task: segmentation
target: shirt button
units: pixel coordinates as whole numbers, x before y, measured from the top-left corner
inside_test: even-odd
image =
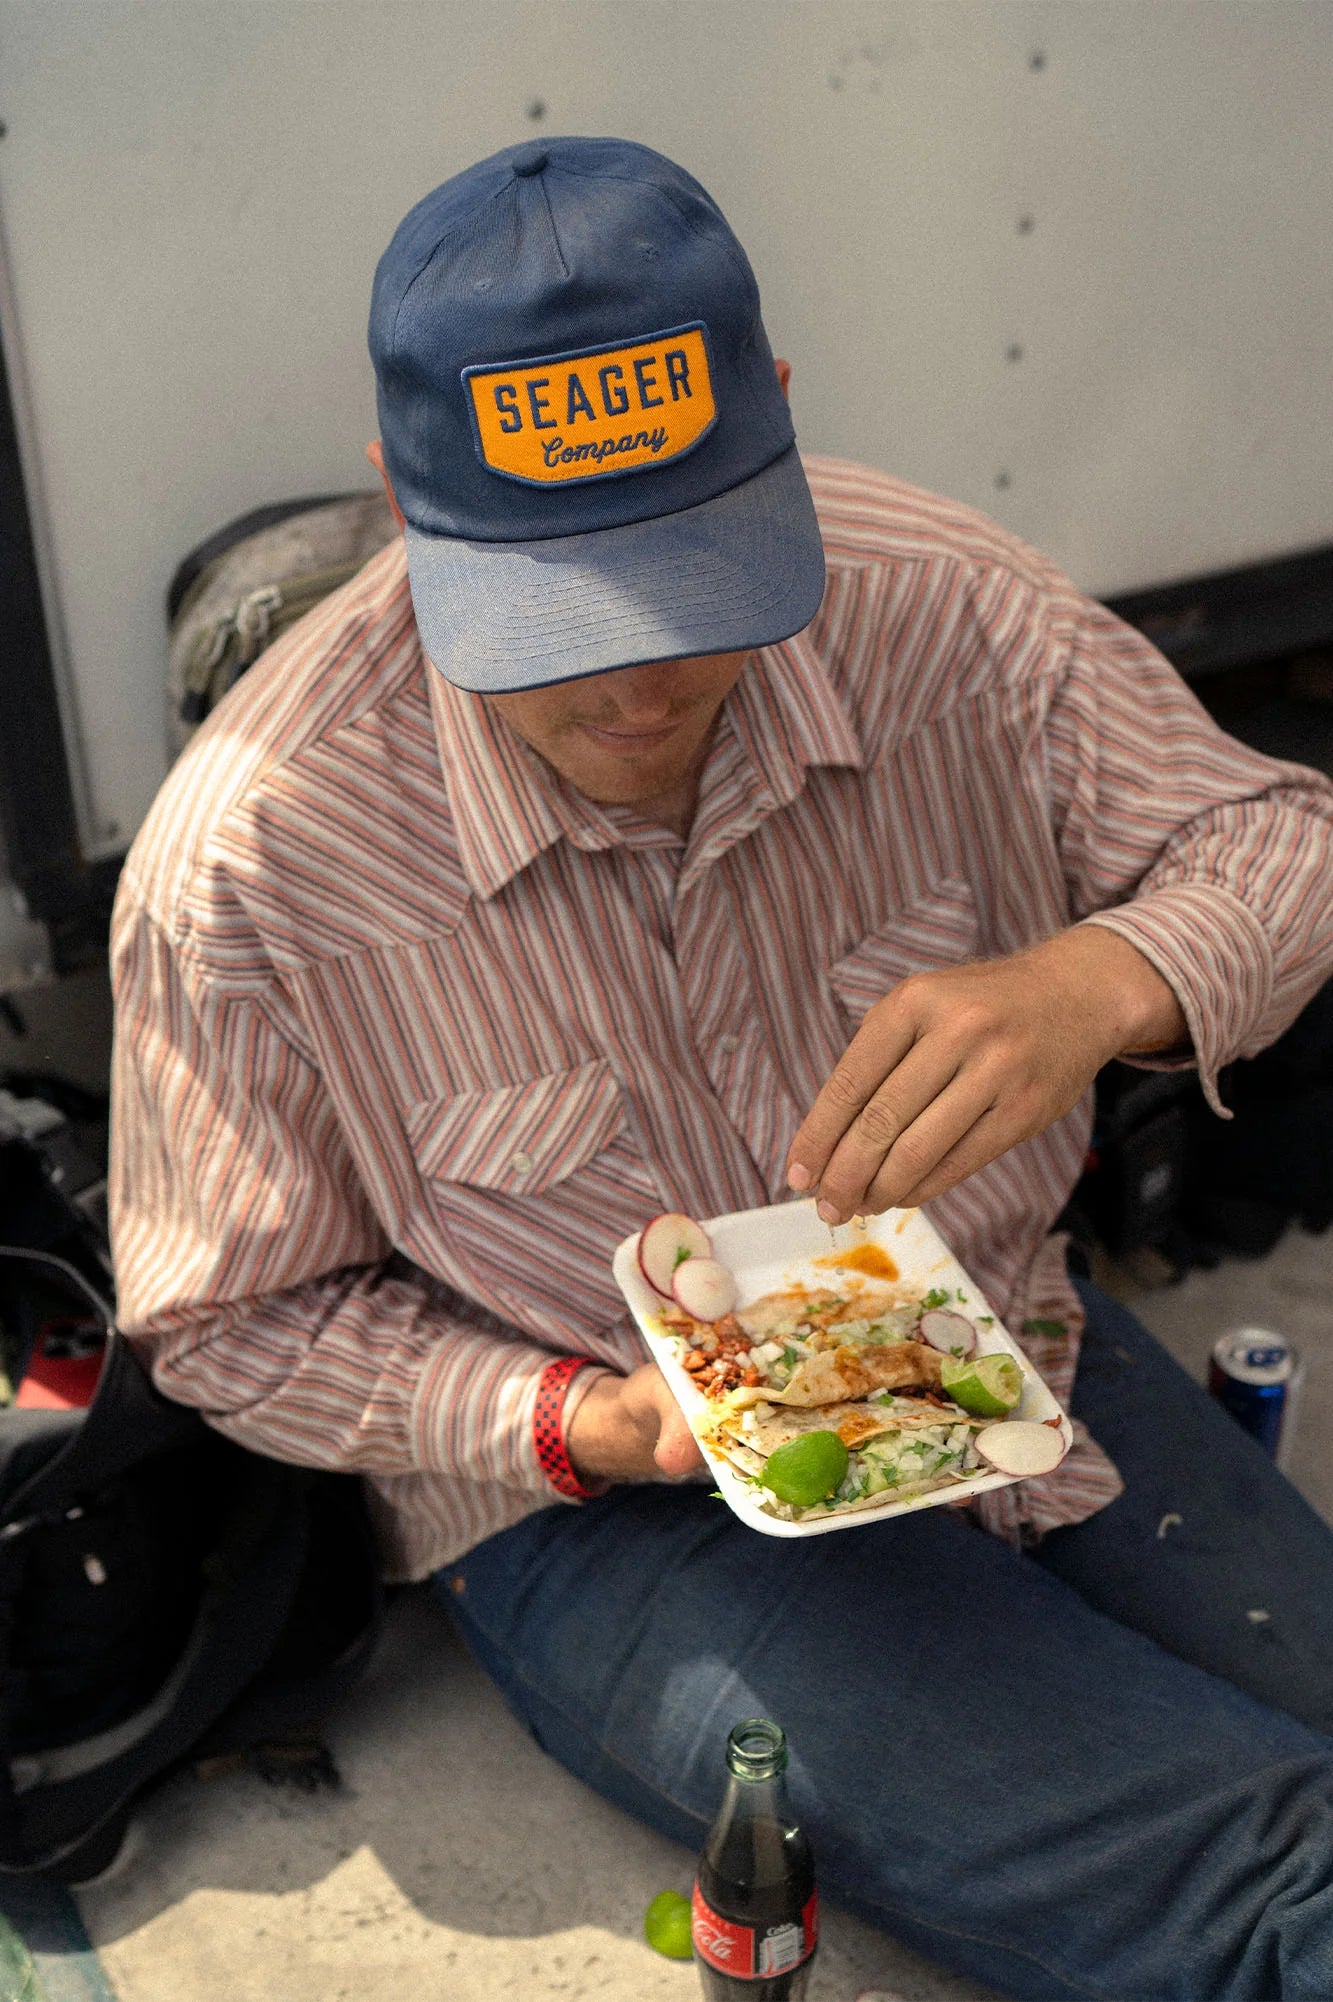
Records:
[[[718,1037],[718,1047],[721,1052],[729,1055],[735,1053],[739,1047],[740,1038],[738,1034],[728,1032]]]
[[[533,1157],[526,1151],[520,1150],[511,1155],[510,1164],[513,1173],[523,1175],[529,1172],[533,1166]]]

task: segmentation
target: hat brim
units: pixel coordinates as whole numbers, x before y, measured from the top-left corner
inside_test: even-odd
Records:
[[[506,693],[565,681],[643,662],[749,650],[790,637],[810,623],[821,602],[826,574],[815,508],[794,446],[753,477],[698,506],[636,523],[544,540],[503,543],[455,539],[406,529],[407,560],[414,610],[426,653],[446,680],[473,693]]]

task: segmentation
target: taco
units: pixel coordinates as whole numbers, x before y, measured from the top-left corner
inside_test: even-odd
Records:
[[[678,1340],[681,1360],[708,1402],[698,1426],[700,1441],[753,1487],[761,1506],[780,1519],[800,1521],[877,1505],[962,1481],[978,1470],[971,1442],[984,1423],[942,1393],[943,1353],[919,1334],[926,1301],[904,1301],[900,1292],[857,1284],[840,1291],[788,1288],[710,1323],[695,1322],[677,1306],[663,1310],[662,1322]],[[847,1473],[834,1494],[806,1508],[778,1500],[764,1485],[765,1462],[781,1447],[810,1431],[834,1431],[848,1449]]]

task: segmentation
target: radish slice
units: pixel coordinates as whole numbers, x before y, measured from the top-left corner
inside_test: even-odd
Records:
[[[690,1257],[679,1265],[673,1276],[673,1292],[676,1301],[694,1320],[712,1322],[729,1312],[736,1303],[737,1288],[734,1276],[726,1267],[709,1257]]]
[[[1059,1430],[1041,1422],[1009,1419],[995,1422],[978,1433],[974,1441],[976,1452],[1000,1472],[1020,1478],[1044,1475],[1052,1471],[1065,1458],[1066,1446]]]
[[[679,1213],[666,1213],[654,1218],[640,1234],[638,1253],[640,1270],[650,1286],[664,1298],[673,1298],[672,1279],[678,1265],[684,1260],[695,1257],[708,1258],[711,1251],[711,1241],[698,1223]]]
[[[935,1348],[945,1353],[970,1354],[975,1346],[976,1332],[973,1323],[964,1316],[952,1310],[935,1308],[927,1311],[920,1317],[919,1332],[921,1338]]]

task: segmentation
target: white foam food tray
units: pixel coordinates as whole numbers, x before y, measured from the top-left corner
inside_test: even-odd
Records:
[[[938,1290],[978,1325],[977,1352],[1013,1354],[1023,1373],[1022,1398],[1010,1417],[1041,1422],[1058,1419],[1066,1450],[1073,1439],[1068,1417],[976,1285],[920,1210],[894,1210],[832,1229],[818,1218],[813,1200],[804,1200],[700,1220],[712,1243],[712,1256],[734,1273],[739,1289],[737,1307],[742,1309],[767,1293],[791,1287],[828,1288],[839,1283],[838,1269],[820,1261],[863,1244],[879,1245],[897,1268],[905,1300]],[[895,1499],[889,1489],[882,1504],[803,1522],[787,1521],[769,1513],[729,1462],[705,1445],[704,1450],[723,1498],[739,1518],[763,1534],[780,1537],[806,1537],[855,1528],[1006,1487],[1020,1477],[989,1470],[927,1493]],[[665,1302],[653,1291],[638,1268],[638,1233],[624,1239],[614,1254],[613,1272],[652,1354],[693,1427],[706,1417],[709,1404],[679,1360],[682,1343],[659,1318]]]

